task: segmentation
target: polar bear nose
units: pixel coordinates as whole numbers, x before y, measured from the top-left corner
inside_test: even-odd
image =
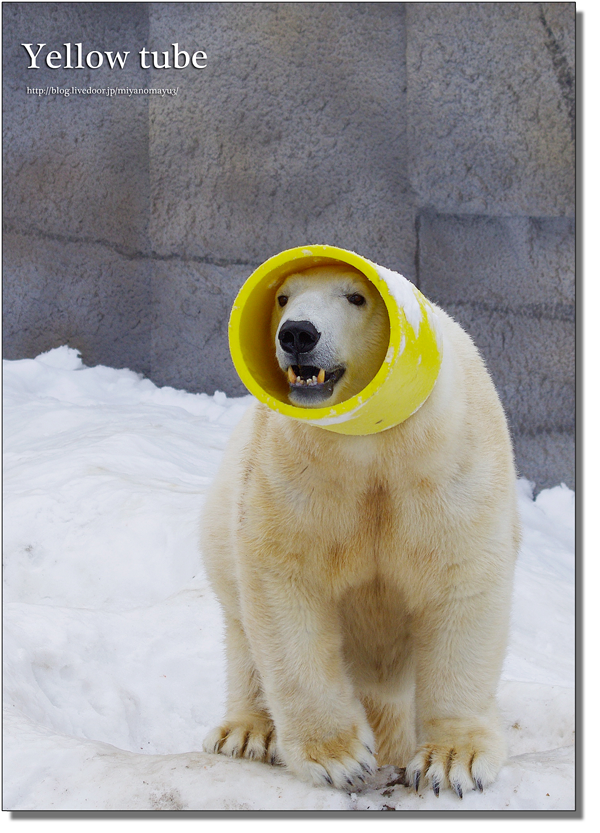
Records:
[[[310,352],[317,344],[321,336],[312,323],[308,321],[303,320],[301,321],[288,321],[281,327],[278,337],[282,348],[286,353],[298,356],[301,354]]]

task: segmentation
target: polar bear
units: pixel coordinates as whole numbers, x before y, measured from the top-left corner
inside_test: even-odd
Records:
[[[504,413],[483,362],[469,336],[443,311],[435,306],[443,339],[443,360],[433,391],[417,412],[393,428],[366,436],[341,435],[280,414],[259,403],[253,404],[233,434],[204,510],[202,547],[208,575],[220,601],[225,618],[228,691],[225,719],[205,737],[204,751],[284,765],[309,782],[353,791],[382,764],[405,768],[405,783],[411,787],[452,788],[460,798],[467,789],[482,789],[494,780],[505,758],[505,744],[495,694],[506,646],[514,566],[520,540],[512,449]],[[380,294],[360,272],[342,264],[308,269],[288,277],[278,291],[272,318],[273,351],[289,386],[290,403],[309,408],[345,400],[363,388],[380,367],[388,343],[389,321]]]

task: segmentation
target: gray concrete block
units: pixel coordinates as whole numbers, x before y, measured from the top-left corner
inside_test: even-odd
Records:
[[[194,261],[156,259],[153,264],[152,300],[153,312],[151,364],[153,381],[194,392],[205,392],[211,394],[216,390],[225,391],[228,395],[239,396],[247,393],[235,370],[229,354],[228,341],[228,321],[232,305],[240,287],[253,270],[252,266],[241,264],[225,267]]]
[[[35,234],[39,232],[66,235],[72,240],[107,243],[126,253],[148,251],[149,184],[148,157],[148,102],[146,97],[109,96],[102,94],[28,94],[26,89],[105,89],[118,85],[139,87],[143,78],[136,54],[147,38],[147,11],[144,4],[126,3],[8,3],[3,7],[4,217],[12,228]],[[65,42],[72,43],[71,63],[76,66],[76,43],[81,42],[83,55],[92,50],[131,50],[124,69],[107,70],[106,60],[99,69],[80,69],[49,69],[40,57],[38,69],[29,69],[30,59],[21,44],[31,42],[35,53],[40,42],[46,44],[40,55],[56,50],[66,56]]]
[[[521,315],[467,302],[461,305],[447,304],[446,309],[472,337],[483,356],[501,397],[513,434],[559,430],[566,433],[574,433],[574,318],[541,318],[525,309]]]
[[[414,274],[414,214],[405,156],[404,4],[241,3],[150,4],[150,31],[152,44],[179,42],[180,46],[206,48],[209,66],[204,70],[165,70],[152,73],[164,83],[181,84],[181,97],[166,102],[151,100],[152,239],[155,250],[161,254],[180,252],[234,262],[261,261],[287,247],[312,243],[328,243],[350,248],[409,275]]]
[[[565,218],[548,218],[464,216],[423,213],[419,216],[419,284],[423,292],[436,296],[442,302],[460,303],[474,301],[517,311],[525,304],[531,309],[537,308],[540,313],[570,309],[575,301],[575,231],[573,219]]]
[[[536,493],[543,489],[551,488],[562,483],[575,490],[575,444],[573,435],[559,432],[548,432],[540,431],[532,434],[517,435],[514,439],[515,451],[518,464],[518,474],[534,483]]]
[[[6,359],[31,358],[52,348],[65,344],[80,350],[86,365],[103,364],[114,367],[125,367],[150,375],[151,291],[150,262],[139,258],[126,258],[106,246],[55,239],[51,236],[12,233],[3,234],[3,354]]]
[[[471,336],[482,353],[504,404],[513,436],[519,438],[517,462],[522,470],[530,472],[531,450],[524,459],[519,456],[527,446],[526,437],[538,437],[530,443],[541,450],[540,437],[544,437],[544,459],[552,457],[555,476],[573,486],[573,457],[561,457],[573,443],[575,402],[574,237],[573,222],[567,218],[540,219],[436,216],[425,213],[419,222],[419,282],[421,291],[453,316]],[[554,440],[559,444],[549,457],[548,449]]]
[[[574,65],[575,3],[407,3],[406,7],[408,98],[408,149],[410,177],[420,205],[440,212],[497,215],[572,216],[574,212]]]

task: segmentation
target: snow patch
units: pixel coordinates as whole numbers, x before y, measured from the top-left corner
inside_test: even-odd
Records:
[[[160,388],[131,370],[83,366],[78,352],[63,346],[36,358],[4,363],[4,640],[4,808],[11,810],[401,810],[572,809],[574,798],[574,494],[563,485],[541,492],[534,501],[532,484],[519,480],[519,502],[524,531],[516,575],[510,644],[499,691],[509,742],[509,760],[496,783],[482,794],[474,792],[460,801],[453,793],[411,792],[397,783],[399,775],[390,767],[381,769],[369,787],[352,795],[304,784],[283,769],[201,753],[203,736],[223,715],[226,685],[221,612],[204,573],[198,548],[198,515],[232,429],[253,400]]]
[[[375,268],[382,280],[384,280],[391,294],[396,301],[399,307],[403,310],[407,320],[413,329],[416,337],[418,336],[420,325],[422,318],[422,310],[416,295],[414,285],[399,273],[393,271],[385,267],[375,265]]]

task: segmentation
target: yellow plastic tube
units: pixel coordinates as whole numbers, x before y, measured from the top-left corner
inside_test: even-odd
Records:
[[[229,323],[229,344],[234,365],[243,383],[257,399],[279,413],[328,430],[344,434],[365,435],[380,432],[404,421],[419,409],[433,389],[442,360],[442,338],[436,314],[429,301],[402,275],[377,265],[354,252],[327,245],[311,245],[286,250],[267,260],[244,283],[233,305]],[[315,266],[332,264],[337,262],[352,265],[374,284],[384,300],[389,317],[390,331],[388,350],[381,367],[369,384],[356,395],[335,405],[318,408],[297,407],[289,402],[287,379],[277,364],[270,323],[278,288],[289,275]]]

